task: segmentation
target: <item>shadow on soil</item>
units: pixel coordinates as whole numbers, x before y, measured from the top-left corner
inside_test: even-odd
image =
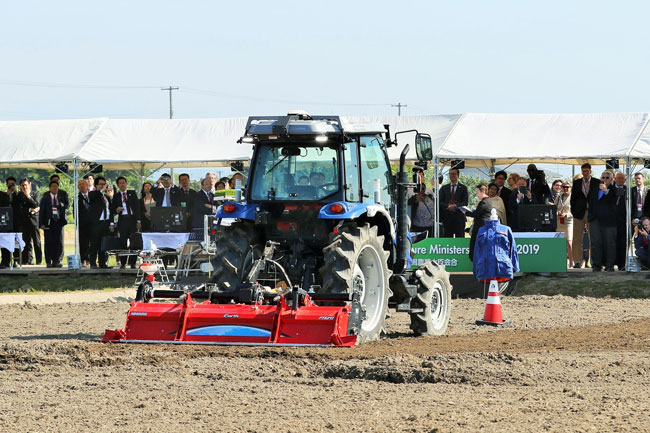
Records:
[[[78,333],[76,334],[46,334],[26,336],[13,336],[9,338],[12,340],[30,341],[39,340],[73,340],[92,341],[96,341],[100,340],[103,336],[103,334]]]

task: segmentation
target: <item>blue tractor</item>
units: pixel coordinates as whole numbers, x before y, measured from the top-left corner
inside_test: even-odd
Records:
[[[409,188],[422,187],[410,182],[405,167],[408,144],[402,151],[397,175],[393,174],[386,149],[398,143],[390,137],[388,124],[344,124],[338,116],[311,116],[301,111],[284,116],[249,117],[241,142],[254,144],[249,174],[242,200],[223,203],[217,210],[214,230],[217,254],[212,261],[212,299],[219,299],[218,294],[244,290],[254,284],[270,290],[306,292],[323,305],[336,305],[342,302],[336,295],[349,294],[349,304],[356,302],[359,310],[351,324],[359,342],[378,340],[385,329],[385,321],[390,308],[410,314],[411,328],[416,335],[439,335],[446,332],[451,312],[451,285],[445,268],[432,261],[411,270],[411,243],[415,234],[409,233],[407,198]],[[414,133],[419,167],[425,166],[432,157],[431,138],[412,130],[403,132]]]

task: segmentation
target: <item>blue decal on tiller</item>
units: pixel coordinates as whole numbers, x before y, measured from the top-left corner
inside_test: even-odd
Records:
[[[224,336],[247,337],[271,337],[271,331],[266,329],[248,326],[234,325],[212,325],[210,326],[198,327],[187,331],[185,335],[204,336]]]

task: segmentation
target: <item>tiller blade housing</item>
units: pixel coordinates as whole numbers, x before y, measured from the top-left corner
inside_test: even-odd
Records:
[[[153,292],[163,297],[176,297],[184,300],[179,303],[156,303],[133,301],[127,315],[126,327],[122,330],[107,330],[102,342],[150,343],[173,343],[242,345],[334,346],[355,346],[357,339],[355,328],[361,323],[361,309],[358,303],[353,302],[342,306],[316,306],[308,294],[300,295],[300,302],[287,303],[284,295],[279,295],[279,299],[275,304],[253,303],[213,303],[209,301],[196,302],[192,294],[158,290]],[[172,295],[161,295],[162,292],[173,292]]]

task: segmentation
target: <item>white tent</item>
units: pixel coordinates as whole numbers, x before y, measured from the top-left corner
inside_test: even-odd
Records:
[[[164,165],[180,167],[227,166],[230,162],[248,159],[253,151],[250,144],[238,144],[237,140],[243,135],[247,118],[195,119],[117,119],[99,118],[95,119],[36,121],[22,121],[0,122],[0,166],[16,166],[51,169],[54,162],[69,161],[101,163],[106,169],[157,169]],[[343,124],[377,122],[390,125],[392,135],[398,131],[414,129],[431,134],[435,150],[442,144],[461,115],[431,115],[427,116],[378,116],[342,117]],[[400,136],[400,146],[389,148],[389,157],[397,161],[405,143],[410,142],[409,160],[416,158],[412,135]]]
[[[431,135],[434,149],[434,165],[436,169],[454,159],[464,159],[467,167],[490,167],[518,162],[549,162],[571,164],[587,162],[602,164],[604,159],[616,158],[627,164],[629,174],[630,160],[650,157],[650,113],[562,114],[464,114],[417,116],[378,116],[342,117],[344,123],[378,122],[390,125],[392,136],[398,131],[414,129]],[[152,120],[99,118],[75,120],[0,122],[0,166],[15,166],[51,168],[55,162],[72,162],[76,181],[79,163],[100,163],[109,169],[130,169],[159,168],[165,165],[188,167],[228,165],[232,161],[248,159],[251,153],[251,145],[235,143],[244,131],[246,118],[202,119],[162,119]],[[406,143],[411,143],[408,159],[415,158],[412,136],[400,136],[398,147],[389,148],[390,159],[397,160]]]
[[[246,159],[250,157],[252,149],[250,144],[237,144],[237,140],[242,136],[247,118],[223,118],[214,119],[108,119],[79,152],[78,157],[81,161],[101,162],[108,169],[141,168],[157,168],[164,164],[176,167],[194,167],[227,165],[231,161]]]
[[[14,166],[51,169],[52,162],[65,161],[70,161],[76,157],[82,149],[107,120],[102,118],[95,119],[20,121],[0,121],[0,167]]]
[[[466,167],[487,167],[517,163],[542,162],[572,164],[581,164],[585,162],[601,165],[605,159],[616,158],[624,161],[628,158],[641,158],[650,156],[650,132],[647,128],[650,112],[634,113],[560,114],[479,114],[469,113],[463,114],[436,153],[436,158],[443,162],[453,159],[464,159]]]

